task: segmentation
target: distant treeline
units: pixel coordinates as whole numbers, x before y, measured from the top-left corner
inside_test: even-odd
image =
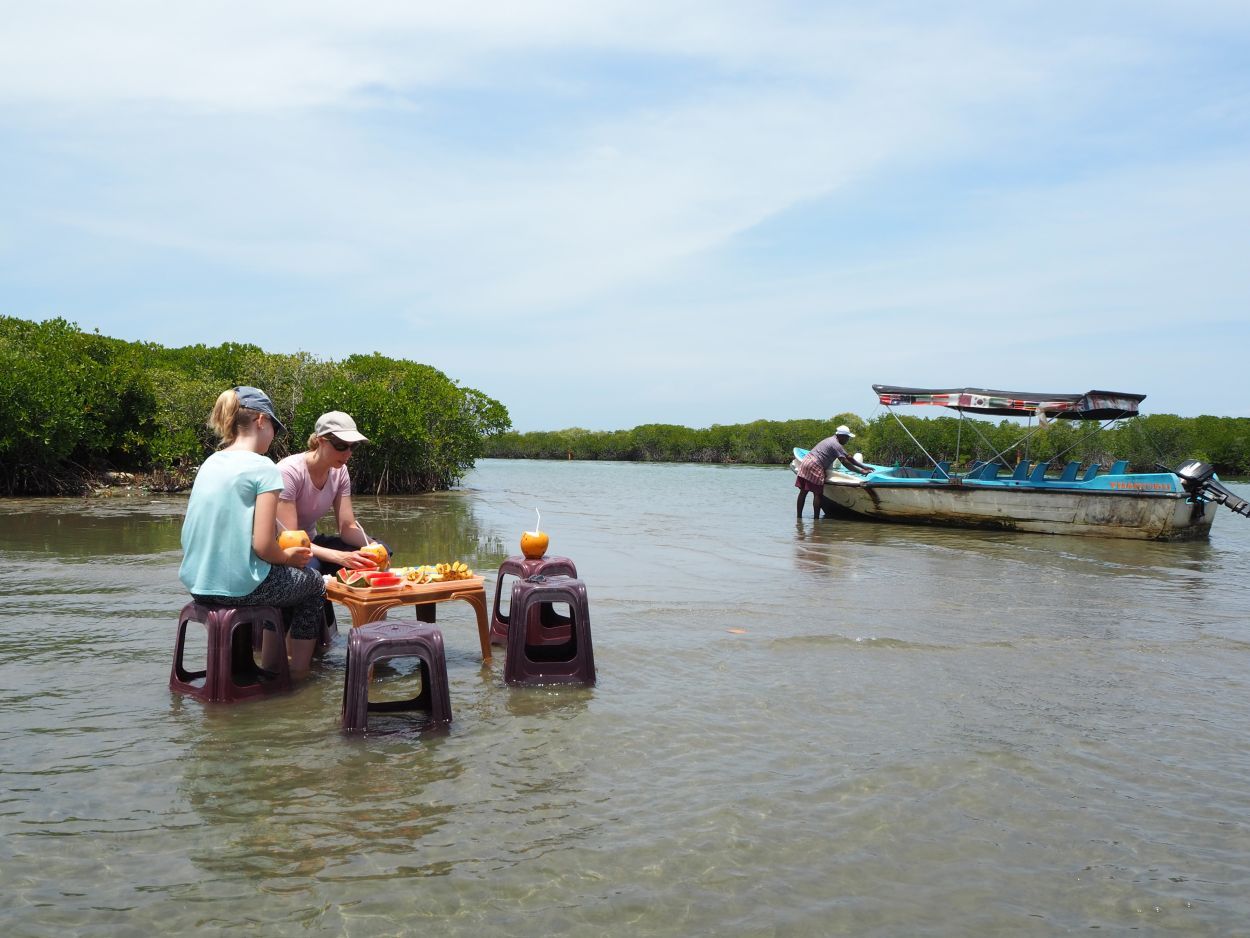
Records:
[[[484,452],[485,439],[511,426],[506,407],[481,392],[461,386],[433,367],[376,354],[326,362],[305,353],[273,354],[247,344],[166,348],[153,343],[135,343],[86,332],[61,318],[38,323],[0,315],[0,494],[64,494],[84,490],[99,473],[112,470],[147,474],[159,488],[174,490],[187,486],[195,469],[217,445],[205,422],[217,396],[226,389],[244,383],[267,391],[290,434],[277,440],[269,453],[276,458],[304,449],[317,415],[332,409],[350,413],[371,441],[353,454],[351,469],[355,491],[408,492],[444,489],[454,485]]]
[[[630,430],[596,431],[581,429],[525,433],[507,432],[488,440],[485,456],[515,458],[694,462],[760,464],[787,464],[795,446],[809,448],[832,433],[839,424],[847,424],[856,435],[849,448],[862,452],[866,461],[888,465],[928,466],[921,445],[937,460],[946,460],[957,466],[998,456],[1009,466],[1021,459],[1054,462],[1056,469],[1069,460],[1109,464],[1116,459],[1128,459],[1135,470],[1152,470],[1157,463],[1173,467],[1190,456],[1212,463],[1224,476],[1250,476],[1250,418],[1202,417],[1186,418],[1164,414],[1137,417],[1102,430],[1097,423],[1053,420],[1040,429],[1009,420],[992,421],[952,417],[924,418],[883,413],[869,421],[845,412],[826,420],[767,421],[693,429],[667,424],[646,424]],[[1030,429],[1037,431],[1025,443],[1017,443]]]

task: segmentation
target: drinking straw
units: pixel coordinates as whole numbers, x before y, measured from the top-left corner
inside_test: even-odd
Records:
[[[536,526],[534,532],[536,534],[541,532],[541,516],[539,510],[536,505],[535,509],[537,521],[536,522]]]
[[[361,532],[365,539],[366,544],[370,544],[374,543],[373,539],[367,534],[358,519],[355,522],[356,525]]]

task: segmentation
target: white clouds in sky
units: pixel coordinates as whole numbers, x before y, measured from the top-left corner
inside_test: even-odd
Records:
[[[630,426],[651,420],[701,425],[871,409],[870,382],[1000,385],[1064,391],[1103,385],[1147,392],[1157,411],[1249,413],[1229,335],[1245,345],[1250,284],[1240,256],[1250,201],[1250,81],[1246,76],[1250,18],[1241,4],[993,4],[561,3],[41,3],[6,11],[0,37],[0,197],[11,207],[0,222],[0,312],[34,319],[57,314],[110,334],[174,344],[235,340],[335,357],[374,350],[427,362],[505,401],[519,429]]]

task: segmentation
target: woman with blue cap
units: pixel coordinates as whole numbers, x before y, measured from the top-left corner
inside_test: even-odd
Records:
[[[289,647],[284,650],[276,640],[276,632],[267,630],[263,636],[262,667],[276,671],[282,654],[289,653],[291,675],[300,677],[308,671],[322,623],[323,577],[306,568],[312,555],[309,547],[278,547],[275,522],[279,494],[284,484],[276,465],[265,455],[276,435],[286,433],[266,393],[254,387],[239,386],[220,394],[207,423],[221,438],[219,449],[200,466],[190,496],[182,531],[183,561],[178,576],[197,602],[230,606],[269,605],[289,611]]]

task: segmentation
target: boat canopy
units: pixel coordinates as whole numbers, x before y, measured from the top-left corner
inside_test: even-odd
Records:
[[[878,395],[880,403],[888,407],[899,405],[939,405],[962,411],[993,415],[1026,417],[1043,415],[1048,418],[1079,420],[1112,420],[1136,416],[1139,405],[1146,395],[1111,391],[1091,390],[1081,394],[1060,394],[1006,391],[975,388],[939,389],[914,388],[874,384],[873,389]]]

